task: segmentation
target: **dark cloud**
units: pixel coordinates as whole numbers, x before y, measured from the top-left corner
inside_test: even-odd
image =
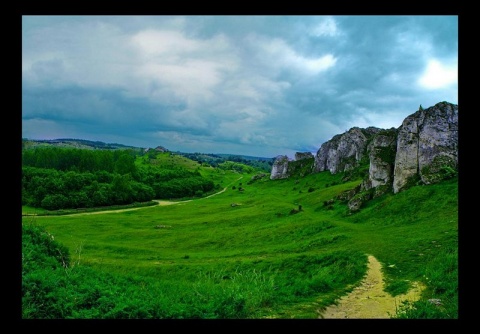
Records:
[[[25,122],[34,119],[43,119],[60,123],[64,121],[79,124],[79,127],[86,126],[93,126],[100,131],[110,131],[124,133],[140,134],[146,132],[183,130],[194,133],[193,129],[174,124],[172,114],[185,108],[185,105],[163,105],[150,101],[145,98],[138,98],[127,97],[122,90],[99,88],[85,88],[70,86],[71,87],[52,88],[24,87],[22,97],[22,117]]]
[[[118,142],[145,147],[165,146],[173,150],[247,154],[265,156],[292,155],[297,151],[316,151],[323,142],[353,126],[398,127],[406,116],[416,111],[419,105],[426,107],[441,101],[457,102],[458,20],[456,16],[138,16],[24,16],[22,36],[22,101],[23,137],[34,138],[71,134],[79,138]]]

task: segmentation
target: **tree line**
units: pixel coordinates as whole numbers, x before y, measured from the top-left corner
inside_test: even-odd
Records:
[[[154,199],[168,199],[198,196],[215,189],[213,181],[204,179],[198,171],[191,171],[178,167],[170,169],[162,169],[157,166],[136,166],[135,160],[138,153],[131,150],[95,150],[49,147],[31,149],[22,151],[22,204],[49,210],[67,209],[130,204],[136,202],[145,202]]]

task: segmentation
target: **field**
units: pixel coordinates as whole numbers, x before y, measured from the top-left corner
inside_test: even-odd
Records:
[[[427,287],[414,311],[403,313],[403,317],[457,317],[458,265],[458,186],[456,177],[434,185],[417,186],[396,194],[388,194],[370,201],[357,213],[349,215],[346,204],[335,198],[342,192],[353,188],[362,181],[341,182],[342,174],[332,175],[328,172],[314,174],[298,179],[276,180],[262,179],[250,183],[252,175],[202,168],[202,175],[213,180],[227,190],[214,196],[194,199],[169,205],[156,205],[123,212],[53,216],[26,216],[22,218],[23,224],[35,224],[43,227],[59,242],[69,249],[73,264],[133,280],[138,287],[143,287],[145,303],[155,299],[156,307],[164,309],[155,317],[189,318],[317,318],[320,311],[357,286],[366,272],[368,254],[382,262],[387,292],[394,296],[408,292],[414,282],[420,282]],[[442,299],[441,309],[427,301],[433,298]],[[325,203],[333,199],[333,205]]]

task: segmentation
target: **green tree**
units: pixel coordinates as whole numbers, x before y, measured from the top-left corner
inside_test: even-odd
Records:
[[[131,203],[132,195],[132,190],[130,182],[131,178],[129,175],[130,174],[122,175],[116,174],[113,179],[111,191],[113,192],[113,199],[115,204],[122,204]]]
[[[111,186],[108,184],[99,184],[99,189],[94,192],[92,196],[93,207],[94,206],[105,206],[111,204],[113,200],[112,199],[113,194],[111,190]]]
[[[115,169],[114,167],[115,172],[122,175],[126,174],[130,174],[129,173],[133,175],[135,172],[136,166],[135,168],[134,158],[130,155],[126,153],[123,153],[118,159],[115,163]]]
[[[55,210],[62,209],[68,207],[68,198],[61,194],[50,194],[45,196],[43,200],[41,202],[41,207],[42,207],[48,210]]]

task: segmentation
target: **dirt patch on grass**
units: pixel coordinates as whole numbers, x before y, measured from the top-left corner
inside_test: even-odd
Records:
[[[381,270],[381,265],[376,258],[370,255],[368,258],[368,268],[367,273],[360,285],[347,295],[339,299],[337,305],[332,305],[321,311],[319,318],[324,319],[387,319],[395,315],[396,310],[401,304],[403,300],[414,301],[419,300],[421,291],[425,288],[418,282],[414,282],[411,289],[405,294],[394,297],[384,291],[384,282]]]

